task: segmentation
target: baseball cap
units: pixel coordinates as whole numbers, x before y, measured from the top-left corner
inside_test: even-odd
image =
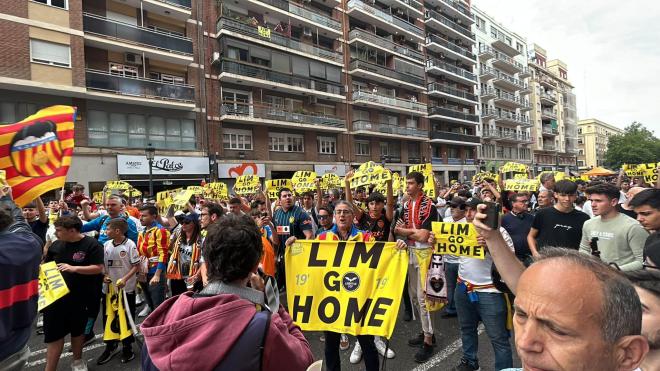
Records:
[[[465,201],[466,206],[471,208],[475,208],[480,204],[485,203],[480,199],[475,197],[471,197],[469,198],[468,198],[466,202]]]
[[[184,224],[186,222],[198,222],[199,218],[199,215],[196,213],[192,212],[187,214],[186,215],[183,220]]]

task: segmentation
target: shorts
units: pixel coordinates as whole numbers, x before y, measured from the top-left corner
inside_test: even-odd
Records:
[[[73,337],[83,335],[87,323],[86,304],[85,300],[73,296],[68,294],[42,310],[44,316],[43,320],[44,342],[48,343],[63,339],[68,333]]]

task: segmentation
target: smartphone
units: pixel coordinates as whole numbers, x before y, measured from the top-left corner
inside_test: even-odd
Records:
[[[500,225],[500,216],[501,208],[500,204],[491,202],[484,202],[488,206],[484,212],[488,217],[484,220],[484,224],[494,230],[499,229]]]

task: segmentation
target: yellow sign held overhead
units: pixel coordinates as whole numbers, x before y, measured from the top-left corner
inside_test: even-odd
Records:
[[[432,230],[436,238],[435,253],[437,254],[459,256],[483,259],[485,258],[485,248],[478,243],[477,238],[478,234],[474,226],[470,223],[456,223],[432,222]]]
[[[266,180],[266,184],[265,184],[269,200],[270,199],[278,199],[278,194],[280,190],[284,188],[288,188],[289,190],[293,190],[293,185],[291,179],[274,179],[272,180]]]
[[[539,189],[540,183],[537,179],[506,179],[505,182],[504,189],[505,191],[526,192],[535,192]]]
[[[505,173],[507,172],[522,173],[526,174],[528,170],[528,166],[520,163],[512,162],[507,162],[501,167],[500,168],[500,172]]]
[[[359,187],[375,185],[385,182],[391,179],[392,175],[390,171],[386,169],[379,165],[364,167],[363,170],[359,170],[354,173],[350,181],[350,188],[354,189]]]
[[[297,194],[301,194],[310,191],[316,191],[316,186],[315,182],[317,175],[314,171],[296,171],[291,180],[294,189]]]
[[[173,204],[181,208],[183,208],[188,204],[190,200],[194,195],[195,194],[193,190],[189,190],[185,189],[187,190],[182,190],[177,193],[174,197],[172,203]]]
[[[204,193],[204,187],[200,186],[189,186],[185,189],[195,192],[193,193],[196,194],[200,195]]]
[[[260,187],[260,181],[258,175],[242,175],[235,179],[237,180],[234,186],[234,193],[241,196],[245,196],[254,194],[259,191]]]
[[[267,28],[260,26],[258,26],[258,34],[262,37],[270,39],[271,37],[271,30]]]
[[[39,287],[38,310],[39,312],[70,292],[55,262],[51,261],[40,265],[39,280]]]
[[[658,169],[660,166],[660,162],[655,163],[637,164],[632,165],[626,164],[623,165],[623,169],[628,177],[636,177],[643,176],[646,183],[653,184],[657,183],[658,175]]]
[[[106,189],[115,190],[128,190],[133,187],[127,182],[123,181],[107,181],[106,184]]]
[[[323,190],[327,190],[333,188],[341,188],[342,186],[341,178],[337,175],[333,173],[325,173],[321,178],[321,187]]]

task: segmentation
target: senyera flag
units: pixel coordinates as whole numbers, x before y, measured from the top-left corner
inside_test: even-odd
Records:
[[[0,125],[0,169],[6,170],[6,180],[12,188],[12,192],[15,203],[20,207],[24,206],[39,196],[51,190],[63,187],[70,166],[74,145],[74,127],[76,108],[69,106],[53,106],[41,110],[18,123],[6,125]]]

